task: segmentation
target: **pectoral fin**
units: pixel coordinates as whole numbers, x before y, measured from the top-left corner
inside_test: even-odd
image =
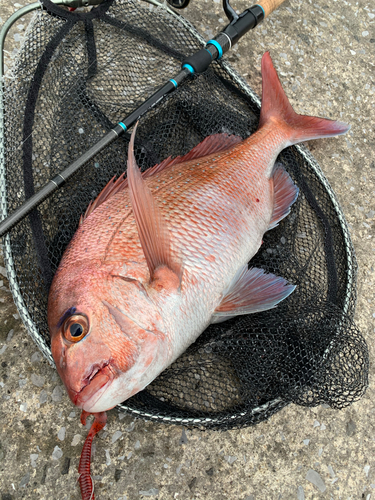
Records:
[[[296,287],[288,284],[286,280],[271,274],[266,274],[263,269],[253,268],[248,269],[247,265],[238,271],[232,282],[223,295],[222,303],[216,309],[211,319],[211,323],[216,323],[224,321],[234,316],[260,312],[273,308],[293,292]]]
[[[137,165],[134,153],[134,140],[136,129],[135,127],[131,136],[128,154],[127,174],[130,198],[141,244],[150,273],[151,281],[155,279],[155,271],[159,268],[167,268],[178,278],[177,282],[180,283],[182,272],[182,264],[172,254],[170,240],[170,232],[159,208]]]

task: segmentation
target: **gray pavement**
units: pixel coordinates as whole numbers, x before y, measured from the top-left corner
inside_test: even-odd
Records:
[[[92,471],[94,476],[97,500],[130,500],[148,498],[188,500],[339,499],[375,499],[374,367],[370,364],[370,387],[361,400],[341,411],[320,407],[310,409],[291,405],[265,422],[251,428],[225,432],[186,430],[178,426],[149,423],[110,411],[107,426],[96,441]],[[374,58],[375,44],[375,6],[372,0],[327,1],[323,0],[288,0],[267,20],[234,48],[228,59],[256,92],[261,93],[260,59],[265,49],[270,51],[292,105],[301,113],[326,116],[349,122],[353,126],[348,136],[317,141],[308,145],[334,188],[348,221],[359,264],[356,322],[369,345],[371,360],[374,354],[373,339],[375,331],[375,234],[374,230],[375,200],[374,106],[375,90]],[[79,413],[70,402],[55,371],[43,359],[19,319],[4,276],[0,278],[0,500],[22,499],[80,499],[77,469],[82,445],[87,431],[79,422]],[[218,0],[193,0],[185,14],[207,39],[226,23]],[[30,18],[23,18],[9,35],[6,63],[9,68]],[[23,4],[0,0],[0,24]],[[241,0],[233,4],[240,11],[251,5]]]

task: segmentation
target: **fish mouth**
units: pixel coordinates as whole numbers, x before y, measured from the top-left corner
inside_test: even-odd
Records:
[[[82,381],[82,387],[79,392],[70,391],[70,395],[72,400],[75,405],[87,411],[94,405],[114,379],[115,373],[110,359],[101,363],[96,363],[91,366],[86,376]]]

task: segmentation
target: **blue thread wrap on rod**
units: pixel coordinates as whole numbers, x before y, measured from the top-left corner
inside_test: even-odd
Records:
[[[189,64],[186,63],[182,65],[182,68],[185,68],[189,70],[191,74],[192,72],[192,75],[195,71],[193,67]]]
[[[218,55],[217,60],[218,60],[222,57],[223,53],[223,51],[221,45],[215,40],[209,40],[207,43],[208,46],[210,44],[215,46],[218,52]]]
[[[260,7],[262,9],[263,13],[263,18],[267,17],[265,16],[265,12],[264,9],[260,4],[256,4],[256,6]]]

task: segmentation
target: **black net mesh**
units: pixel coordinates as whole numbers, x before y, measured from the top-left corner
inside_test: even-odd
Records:
[[[308,406],[325,403],[335,408],[342,408],[361,396],[367,385],[368,363],[367,346],[352,321],[355,299],[355,260],[344,218],[319,168],[302,148],[291,147],[278,157],[300,189],[300,195],[289,216],[275,229],[265,234],[264,243],[251,264],[283,277],[297,285],[297,290],[274,310],[235,319],[209,327],[185,353],[142,392],[124,403],[123,408],[148,418],[222,429],[253,424],[266,418],[291,402]],[[44,11],[37,14],[10,78],[5,81],[4,104],[4,147],[6,174],[6,192],[2,195],[9,214],[55,175],[69,165],[180,69],[181,60],[201,47],[198,37],[173,15],[163,9],[136,2],[111,0],[85,14],[72,13],[46,4],[55,14]],[[12,230],[7,239],[7,263],[16,303],[29,330],[46,355],[50,357],[46,309],[49,286],[65,248],[76,230],[80,215],[112,177],[124,172],[129,136],[125,134],[93,159],[61,189]],[[215,63],[205,74],[190,79],[142,118],[137,132],[136,155],[139,166],[145,170],[170,155],[184,154],[211,133],[227,132],[246,137],[257,129],[259,113],[256,98],[225,63]]]

